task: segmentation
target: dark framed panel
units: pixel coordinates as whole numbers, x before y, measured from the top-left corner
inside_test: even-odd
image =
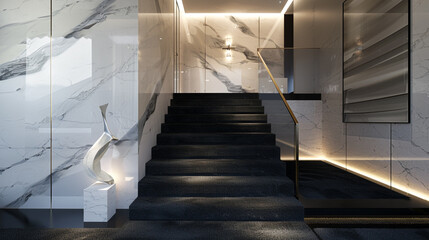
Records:
[[[410,96],[409,92],[410,80],[410,0],[345,0],[343,4],[343,121],[351,123],[410,123]]]

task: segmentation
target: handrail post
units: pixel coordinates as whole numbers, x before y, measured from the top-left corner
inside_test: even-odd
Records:
[[[294,142],[295,144],[294,154],[295,162],[295,195],[298,199],[299,195],[299,123],[295,124]]]
[[[299,123],[296,117],[280,89],[277,84],[270,70],[262,56],[260,52],[260,48],[258,48],[257,53],[261,61],[268,73],[277,91],[281,97],[282,100],[290,115],[293,120],[294,124],[294,146],[295,146],[294,150],[295,172],[295,195],[298,199],[299,195],[299,142]]]

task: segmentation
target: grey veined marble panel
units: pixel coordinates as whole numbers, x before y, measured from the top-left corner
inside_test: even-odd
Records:
[[[206,78],[206,44],[205,40],[206,38],[205,34],[206,30],[206,16],[182,16],[181,32],[181,53],[181,78],[180,89],[182,93],[205,92]]]
[[[246,92],[256,92],[258,87],[257,85],[258,73],[258,61],[257,52],[259,38],[258,31],[258,24],[259,18],[256,16],[224,16],[220,15],[213,16],[206,16],[206,92],[229,92],[233,93]],[[231,57],[226,57],[226,50],[221,49],[226,46],[228,39],[231,41],[234,48],[231,52]]]
[[[96,139],[102,134],[103,130],[98,106],[108,103],[110,108],[106,112],[110,128],[120,140],[111,146],[101,161],[103,169],[114,178],[117,185],[117,208],[127,208],[136,195],[136,186],[138,179],[138,147],[137,130],[133,136],[129,134],[130,130],[137,128],[138,114],[138,0],[100,0],[71,2],[64,0],[54,0],[53,5],[53,37],[52,44],[53,48],[52,65],[52,95],[53,103],[52,107],[53,143],[52,157],[53,169],[53,208],[83,208],[83,189],[91,185],[95,181],[88,176],[82,162],[83,158]]]
[[[0,2],[0,102],[0,208],[9,207],[21,207],[42,208],[49,207],[50,199],[49,191],[50,137],[49,125],[50,99],[50,68],[48,61],[50,57],[49,48],[50,24],[49,20],[50,4],[48,0],[5,0]]]
[[[409,0],[394,0],[390,1],[376,0],[347,0],[344,4],[344,104],[344,122],[384,122],[405,123],[409,122],[409,23],[408,19],[409,9]]]
[[[97,106],[107,102],[111,107],[107,113],[111,123],[111,127],[120,139],[107,153],[102,163],[104,167],[118,182],[118,207],[127,208],[137,193],[138,172],[136,168],[138,159],[136,130],[138,118],[137,104],[138,42],[137,0],[105,0],[77,1],[57,0],[53,1],[45,0],[8,0],[0,2],[0,98],[0,129],[2,133],[0,139],[0,207],[27,208],[50,208],[50,187],[52,187],[53,208],[83,208],[82,190],[94,182],[87,176],[81,163],[86,152],[102,131]],[[52,150],[50,144],[50,134],[52,134]],[[52,161],[52,174],[49,170]],[[53,31],[49,32],[51,22]]]
[[[247,92],[256,92],[261,91],[258,65],[257,48],[283,48],[284,18],[278,15],[267,16],[251,15],[247,16],[239,15],[234,16],[228,15],[181,15],[181,22],[181,92],[226,92],[230,93]],[[274,75],[284,76],[282,51],[267,59]],[[227,57],[225,48],[227,41],[232,41],[231,55]]]

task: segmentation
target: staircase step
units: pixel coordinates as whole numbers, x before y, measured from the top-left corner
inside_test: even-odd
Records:
[[[216,240],[220,239],[227,240],[279,240],[283,239],[294,240],[316,240],[318,239],[311,229],[303,222],[275,222],[263,221],[259,222],[249,221],[242,222],[232,221],[130,221],[122,227],[121,231],[116,236],[117,239],[135,239],[138,235],[138,239],[145,240],[153,239],[164,240],[169,240],[173,239],[178,240]]]
[[[281,161],[268,161],[264,159],[153,159],[146,164],[146,176],[285,176],[286,172],[286,164]]]
[[[264,107],[260,106],[169,106],[168,109],[168,113],[171,114],[215,114],[213,113],[222,114],[235,114],[239,113],[244,114],[263,114],[264,112]]]
[[[139,197],[130,205],[129,212],[129,216],[131,220],[157,220],[161,221],[165,220],[178,221],[304,221],[304,210],[301,204],[296,198],[290,197],[243,197],[221,198],[183,197]]]
[[[259,99],[259,94],[255,93],[176,93],[173,95],[173,99]]]
[[[270,133],[271,129],[271,125],[266,123],[165,123],[161,125],[162,133],[207,133],[212,132],[210,133],[217,132],[217,133],[224,132],[261,132]]]
[[[172,99],[171,102],[171,106],[261,106],[262,104],[261,100],[257,99]]]
[[[138,184],[138,198],[129,206],[129,219],[144,221],[135,223],[131,222],[125,227],[129,230],[121,232],[126,239],[127,232],[141,232],[140,236],[152,239],[318,239],[304,223],[304,209],[301,204],[294,196],[294,183],[286,177],[286,164],[280,160],[280,148],[275,145],[275,135],[271,133],[271,124],[267,124],[267,117],[258,94],[190,94],[174,94],[161,130],[157,137],[157,146],[152,148],[152,160],[146,164],[146,175]],[[299,229],[294,236],[293,229]],[[153,234],[149,233],[152,229],[156,229]]]
[[[158,145],[152,148],[152,158],[167,159],[176,158],[174,159],[183,158],[243,158],[273,159],[280,161],[280,149],[276,146],[247,145]]]
[[[168,123],[267,123],[267,114],[202,114],[198,115],[196,114],[192,115],[186,114],[176,114],[172,115],[165,115],[165,122]]]
[[[162,145],[175,145],[180,144],[184,145],[189,144],[199,144],[201,145],[210,144],[214,145],[219,144],[242,145],[275,145],[275,135],[267,133],[166,133],[157,135],[157,144]]]
[[[292,181],[285,177],[273,176],[190,176],[145,176],[139,183],[138,188],[140,197],[214,197],[256,197],[286,195],[290,196],[294,196],[294,185]]]

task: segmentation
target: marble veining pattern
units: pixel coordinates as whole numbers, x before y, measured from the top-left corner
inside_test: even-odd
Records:
[[[206,92],[240,92],[253,91],[243,86],[243,81],[251,81],[252,78],[256,80],[257,76],[252,74],[257,60],[256,49],[258,45],[258,38],[255,32],[258,32],[258,17],[217,16],[206,16],[206,70]],[[221,49],[226,46],[227,37],[232,40],[232,46],[236,48],[232,50],[232,56],[229,60],[225,55],[225,50]]]
[[[377,176],[391,182],[393,186],[429,199],[429,168],[427,162],[429,158],[429,112],[428,108],[429,102],[429,84],[427,80],[429,76],[429,44],[428,39],[429,27],[428,23],[429,1],[411,0],[411,83],[410,87],[411,101],[411,124],[406,124],[358,125],[343,124],[341,120],[342,108],[341,84],[342,80],[341,73],[341,1],[332,0],[323,5],[316,3],[315,8],[321,11],[316,20],[317,44],[322,45],[319,65],[322,86],[323,114],[323,150],[326,158],[354,168]],[[357,159],[370,159],[367,161],[353,161]],[[391,175],[387,172],[391,169]]]
[[[53,37],[61,44],[72,45],[68,48],[54,47],[52,63],[53,69],[53,128],[65,129],[82,128],[91,129],[90,133],[59,133],[53,135],[53,162],[54,168],[68,162],[69,168],[53,185],[53,208],[71,207],[82,208],[82,189],[94,182],[86,174],[81,162],[83,155],[76,156],[77,152],[82,151],[81,144],[90,145],[102,131],[100,126],[101,122],[97,117],[97,106],[107,102],[110,108],[107,113],[110,123],[110,127],[123,142],[122,137],[137,124],[137,91],[133,90],[137,85],[137,0],[120,1],[109,0],[105,1],[86,2],[66,6],[67,10],[63,15],[53,16]],[[131,200],[127,194],[133,192],[138,176],[137,170],[133,169],[133,165],[137,165],[137,138],[131,143],[113,146],[105,155],[102,161],[103,169],[115,178],[118,188],[118,208],[127,208]],[[66,19],[75,19],[76,26],[70,25]],[[62,4],[54,5],[54,10],[64,8]],[[72,57],[79,61],[69,61]],[[82,75],[76,74],[77,70]],[[74,76],[73,80],[68,76]]]
[[[288,101],[291,107],[299,122],[300,152],[300,157],[303,159],[311,159],[309,160],[319,159],[322,155],[322,101]]]
[[[4,10],[5,15],[19,12],[32,13],[14,22],[13,18],[5,25],[0,27],[2,33],[14,30],[17,33],[1,39],[1,49],[9,48],[10,59],[0,59],[0,83],[5,91],[0,95],[24,95],[31,115],[19,113],[17,109],[11,116],[24,116],[26,128],[21,134],[13,132],[14,139],[2,138],[0,151],[9,160],[1,165],[0,205],[4,207],[49,207],[50,177],[53,181],[53,208],[79,208],[83,207],[82,190],[93,182],[85,174],[81,161],[92,142],[100,132],[96,106],[104,102],[109,102],[113,108],[107,113],[111,119],[111,128],[118,132],[119,137],[125,136],[107,153],[103,163],[118,180],[118,192],[122,191],[126,194],[118,194],[118,207],[126,208],[132,200],[125,195],[136,191],[135,183],[138,179],[138,174],[133,165],[137,165],[137,137],[129,137],[128,131],[137,125],[137,91],[133,92],[137,85],[137,0],[119,1],[115,0],[79,1],[53,1],[53,36],[51,44],[49,40],[49,1],[23,1],[9,10]],[[49,70],[49,62],[52,58],[53,140],[53,173],[49,175]],[[25,172],[27,169],[38,169],[19,180],[10,176],[15,172]],[[7,119],[0,119],[2,125],[15,131],[16,127]],[[15,155],[12,151],[24,153],[21,158]],[[24,149],[14,143],[23,142]],[[40,11],[32,11],[28,9],[40,9]],[[52,56],[49,50],[52,43]]]
[[[411,124],[404,125],[396,124],[392,125],[392,158],[393,162],[392,169],[392,182],[393,186],[402,187],[414,192],[418,192],[429,199],[429,168],[427,162],[429,158],[429,111],[428,107],[429,103],[429,42],[428,38],[429,32],[428,18],[429,7],[429,3],[425,1],[411,0],[412,23],[411,38],[412,67],[411,65],[411,84],[410,88],[411,96]]]
[[[258,69],[259,60],[257,54],[257,48],[263,45],[265,47],[283,47],[283,23],[278,16],[271,17],[249,16],[237,16],[219,15],[217,16],[210,15],[206,16],[184,16],[181,32],[182,36],[181,47],[182,56],[181,92],[228,92],[232,93],[249,92],[258,92],[259,88]],[[225,50],[221,49],[226,46],[226,42],[227,38],[232,40],[233,49],[231,58],[226,58]],[[267,59],[272,66],[278,65],[283,66],[282,58]],[[283,75],[282,71],[274,69],[275,74]]]
[[[174,35],[173,37],[174,1],[168,0],[159,0],[154,1],[144,1],[139,3],[139,55],[141,60],[139,62],[139,84],[138,88],[139,92],[139,122],[137,127],[138,131],[139,151],[139,161],[138,165],[139,173],[138,179],[144,178],[145,173],[145,165],[151,158],[151,148],[156,145],[156,135],[161,132],[161,124],[164,120],[164,116],[167,112],[173,90],[174,52],[173,47]]]
[[[290,100],[288,102],[299,122],[299,128],[300,160],[315,160],[320,159],[322,152],[322,128],[321,101],[304,101]],[[281,149],[281,155],[283,160],[288,160],[293,159],[293,152],[291,148],[294,144],[294,124],[282,101],[280,100],[263,100],[263,105],[268,116],[268,121],[272,126],[272,132],[276,134],[277,144]]]
[[[185,16],[181,15],[181,22],[182,22],[180,30],[181,31],[180,38],[181,50],[180,54],[181,60],[180,62],[181,66],[180,88],[181,92],[205,92],[206,74],[205,65],[206,67],[206,54],[205,33],[207,25],[205,23],[205,17],[201,16]]]
[[[351,124],[347,124],[347,167],[350,168],[359,169],[383,179],[387,182],[389,182],[390,176],[390,135],[391,133],[390,124]]]
[[[46,61],[45,58],[49,58],[49,52],[37,55],[39,49],[49,43],[49,1],[26,1],[3,1],[0,5],[2,10],[0,25],[0,49],[2,53],[0,57],[0,100],[4,104],[0,104],[0,129],[2,133],[0,139],[0,207],[20,206],[25,203],[39,207],[49,207],[49,196],[43,192],[49,188],[49,165],[50,143],[49,134],[40,132],[43,129],[49,129],[49,79],[49,66],[40,66],[35,63]]]
[[[116,212],[116,185],[114,184],[110,185],[105,183],[96,182],[87,188],[84,189],[84,222],[107,222]]]

